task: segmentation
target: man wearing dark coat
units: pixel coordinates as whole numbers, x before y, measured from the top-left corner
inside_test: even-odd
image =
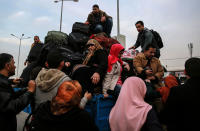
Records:
[[[137,29],[138,33],[139,31],[138,36],[136,42],[134,46],[130,47],[131,50],[131,48],[135,49],[139,47],[140,45],[142,49],[142,53],[144,51],[146,47],[150,44],[153,44],[156,48],[156,50],[155,57],[158,58],[160,57],[160,50],[158,46],[154,36],[153,34],[148,28],[144,27],[144,25],[143,21],[137,21],[135,25]]]
[[[26,60],[24,63],[24,65],[27,65],[37,60],[40,55],[40,53],[44,44],[40,41],[39,36],[34,36],[34,43],[32,43],[30,51]]]
[[[14,92],[14,90],[12,88],[12,84],[19,84],[21,80],[17,79],[9,79],[10,76],[15,75],[15,68],[16,68],[14,64],[15,63],[12,55],[4,53],[3,53],[1,54],[0,55],[0,131],[15,131],[17,130],[17,126],[16,115],[24,109],[31,101],[33,97],[33,93],[35,90],[35,83],[34,81],[30,81],[27,89],[23,89],[19,92]]]

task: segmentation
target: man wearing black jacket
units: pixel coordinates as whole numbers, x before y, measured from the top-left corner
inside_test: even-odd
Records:
[[[158,46],[154,36],[153,34],[148,28],[144,27],[144,25],[143,21],[137,21],[135,25],[138,32],[139,32],[138,35],[137,40],[134,46],[130,47],[129,49],[133,48],[134,49],[138,48],[140,45],[143,53],[145,49],[149,44],[150,44],[154,45],[156,48],[156,50],[155,57],[158,58],[160,57],[160,50]]]
[[[34,81],[30,81],[28,85],[28,89],[23,89],[19,92],[14,92],[11,85],[19,83],[19,79],[12,80],[8,78],[15,74],[15,68],[16,68],[14,64],[15,63],[12,55],[4,53],[3,53],[1,54],[0,55],[0,130],[3,131],[16,131],[17,127],[16,114],[17,114],[21,111],[29,104],[33,97],[33,93],[35,90],[35,83]]]
[[[161,117],[162,123],[166,124],[167,126],[167,130],[170,131],[196,131],[200,129],[199,125],[200,107],[199,97],[200,89],[200,83],[199,85],[200,79],[200,58],[191,58],[186,61],[185,66],[185,73],[187,77],[187,80],[185,84],[176,87],[172,87],[164,108],[161,112]]]

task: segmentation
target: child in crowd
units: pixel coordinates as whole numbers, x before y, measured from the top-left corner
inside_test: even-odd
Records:
[[[122,61],[121,57],[124,51],[124,47],[120,44],[115,44],[111,46],[111,49],[108,58],[108,67],[106,75],[103,82],[103,91],[104,97],[108,97],[108,94],[113,94],[115,98],[117,98],[120,92],[122,84],[121,75],[122,69],[123,64],[125,64],[125,69],[126,67],[129,71],[130,69],[130,68],[128,64]]]

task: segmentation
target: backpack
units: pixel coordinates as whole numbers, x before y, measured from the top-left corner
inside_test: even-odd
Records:
[[[151,31],[156,41],[158,46],[160,49],[163,48],[163,44],[162,39],[160,35],[156,30],[155,32],[152,28],[150,31]]]
[[[53,44],[59,46],[69,45],[68,44],[68,35],[65,33],[58,31],[48,31],[47,36],[45,38],[45,42],[43,43],[47,44],[48,43],[49,44]]]

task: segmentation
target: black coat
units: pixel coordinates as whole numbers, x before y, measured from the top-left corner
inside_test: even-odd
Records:
[[[42,48],[44,44],[42,43],[35,43],[31,49],[28,56],[27,61],[31,62],[30,63],[37,60],[39,58]]]
[[[32,131],[98,131],[98,129],[91,118],[87,112],[83,110],[78,108],[74,108],[68,112],[64,114],[60,115],[57,116],[52,114],[50,110],[50,106],[51,102],[49,101],[46,102],[41,104],[34,115],[34,119],[32,122]]]
[[[183,85],[171,88],[171,90],[169,96],[167,100],[164,108],[162,112],[161,110],[161,119],[163,123],[167,125],[168,129],[168,131],[187,131],[200,130],[199,125],[200,109],[199,94],[200,90],[200,86],[199,81],[200,83],[200,78],[189,78],[186,83]]]
[[[83,95],[85,91],[93,92],[95,87],[102,87],[102,82],[107,71],[108,61],[108,55],[106,51],[101,49],[98,49],[90,59],[87,64],[87,67],[81,67],[76,70],[72,75],[72,79],[76,80],[80,81],[78,82],[82,85],[83,91]],[[100,74],[100,80],[96,85],[92,83],[91,76],[96,72]]]
[[[6,77],[0,74],[0,131],[16,131],[17,127],[16,114],[17,114],[21,111],[29,104],[33,97],[33,93],[29,92],[26,92],[26,90],[23,90],[19,92],[15,93],[11,86],[11,82],[9,81],[8,77]]]
[[[148,112],[146,120],[143,126],[142,127],[141,131],[163,131],[163,129],[159,121],[156,113],[153,108]]]
[[[100,49],[96,51],[95,51],[94,55],[89,59],[91,60],[89,60],[87,65],[92,67],[95,68],[95,72],[99,73],[101,77],[104,77],[107,71],[108,61],[108,53],[104,50]]]

